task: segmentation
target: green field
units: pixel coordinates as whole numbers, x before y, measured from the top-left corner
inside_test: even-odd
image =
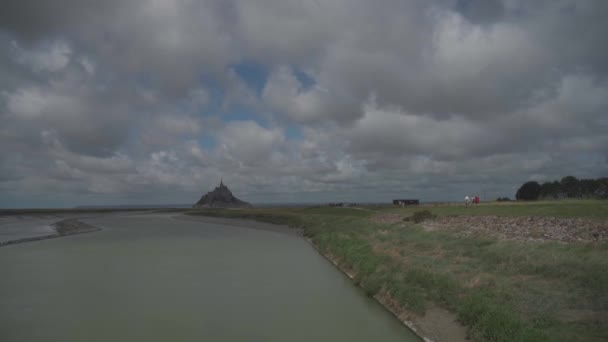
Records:
[[[396,207],[382,207],[378,208],[370,207],[368,209],[386,212],[409,213],[418,210],[422,208],[431,210],[435,215],[487,215],[510,216],[549,216],[562,218],[571,217],[577,217],[603,219],[608,219],[608,201],[594,200],[564,200],[562,201],[544,201],[522,202],[484,203],[474,206],[466,207],[461,203],[430,205],[424,205],[417,207],[408,207],[404,208]]]
[[[217,209],[192,211],[188,214],[252,219],[303,228],[305,233],[320,250],[338,261],[340,266],[355,273],[355,280],[369,295],[388,294],[406,310],[421,315],[431,306],[440,306],[453,312],[466,327],[472,339],[481,341],[608,341],[608,243],[579,243],[563,244],[555,242],[534,243],[498,240],[487,236],[461,236],[457,230],[441,231],[426,231],[413,223],[381,224],[369,220],[375,215],[388,212],[408,216],[421,209],[427,209],[437,215],[478,215],[579,217],[608,220],[608,201],[565,201],[556,202],[483,204],[475,207],[465,207],[461,205],[439,205],[420,208],[371,207],[366,210],[321,207],[317,208],[224,210]]]

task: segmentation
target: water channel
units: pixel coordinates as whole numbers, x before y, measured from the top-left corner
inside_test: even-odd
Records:
[[[84,221],[104,229],[98,232],[0,247],[0,341],[331,341],[420,341],[417,337],[377,303],[367,296],[301,238],[293,234],[236,226],[229,223],[196,221],[165,215],[120,216],[89,219]]]

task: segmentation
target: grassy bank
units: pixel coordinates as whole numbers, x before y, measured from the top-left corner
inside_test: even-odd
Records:
[[[371,296],[389,295],[403,308],[421,315],[432,306],[440,306],[456,314],[474,340],[485,341],[606,341],[608,337],[608,243],[587,244],[531,243],[498,240],[484,236],[462,236],[457,230],[441,231],[427,231],[410,222],[391,224],[374,223],[370,218],[377,212],[340,208],[300,208],[294,209],[205,210],[190,212],[191,214],[252,219],[304,228],[305,233],[321,251],[337,260],[341,266],[355,274],[355,281]],[[459,206],[441,206],[426,208],[438,215],[508,215],[606,218],[606,202],[583,201],[522,204],[481,205],[474,208]],[[404,208],[375,208],[375,210],[411,215],[415,209]]]

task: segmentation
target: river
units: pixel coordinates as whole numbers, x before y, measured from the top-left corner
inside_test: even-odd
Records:
[[[160,215],[118,216],[89,219],[84,221],[104,229],[98,232],[0,247],[0,341],[331,341],[420,341],[415,335],[377,303],[368,297],[305,241],[294,234],[235,226],[229,223],[193,221],[165,214]]]

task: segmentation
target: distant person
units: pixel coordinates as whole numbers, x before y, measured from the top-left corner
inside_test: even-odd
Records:
[[[475,204],[479,204],[480,200],[481,199],[477,196],[475,196],[473,200],[474,205]]]
[[[464,200],[465,202],[465,206],[469,206],[469,205],[471,202],[471,198],[469,196],[465,196]]]

